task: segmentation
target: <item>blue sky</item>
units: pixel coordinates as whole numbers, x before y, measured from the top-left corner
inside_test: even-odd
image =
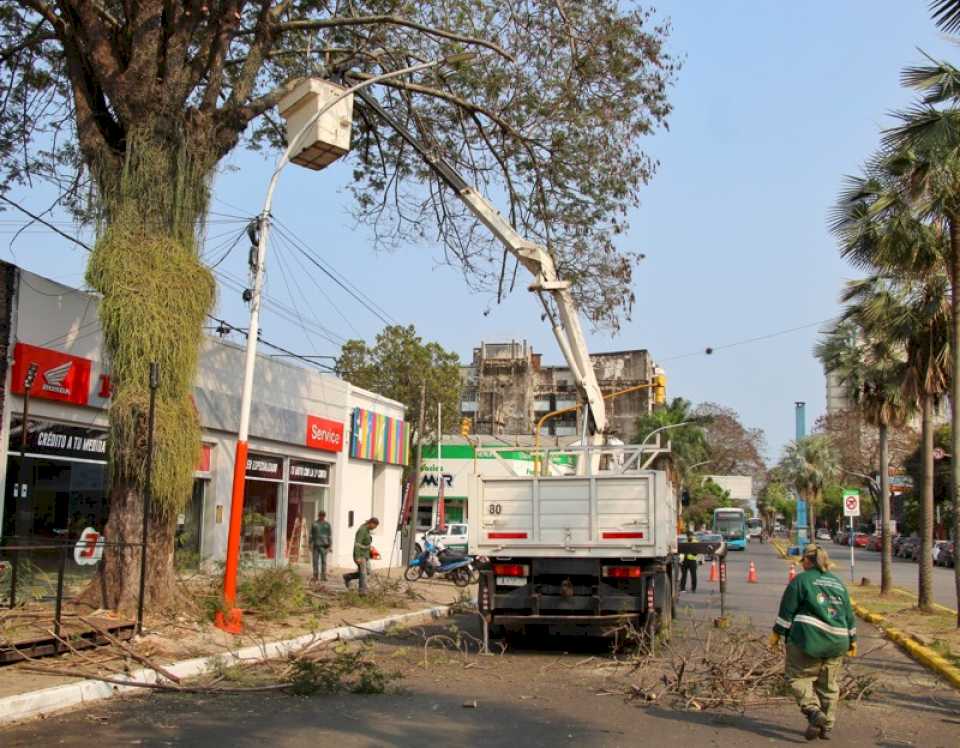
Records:
[[[845,174],[853,173],[876,145],[889,111],[912,100],[897,82],[902,66],[920,61],[919,47],[937,56],[960,58],[960,51],[933,28],[925,0],[856,0],[795,3],[766,1],[709,3],[662,2],[657,9],[673,21],[671,50],[686,59],[672,96],[671,128],[647,139],[646,148],[662,165],[631,218],[632,230],[620,241],[648,256],[636,274],[634,315],[618,335],[589,333],[591,351],[647,348],[668,373],[668,395],[724,404],[737,410],[746,424],[766,430],[769,458],[775,459],[794,431],[794,400],[807,401],[809,425],[824,409],[824,379],[811,352],[820,322],[837,314],[840,287],[854,272],[839,259],[825,219]],[[526,339],[552,363],[562,358],[522,278],[512,296],[498,306],[485,295],[471,294],[458,271],[443,265],[439,248],[428,244],[375,253],[368,228],[354,225],[348,213],[348,163],[317,173],[291,166],[281,178],[273,213],[295,234],[385,310],[391,321],[415,324],[419,332],[468,358],[479,341]],[[268,295],[292,310],[278,314],[268,308],[262,323],[264,337],[298,352],[335,355],[342,337],[372,338],[384,323],[283,242],[272,242],[268,264]],[[240,226],[226,216],[253,216],[261,206],[272,165],[262,154],[238,151],[229,158],[216,182],[207,256],[217,260]],[[47,230],[31,230],[10,244],[15,213],[0,215],[0,257],[66,283],[81,285],[85,254]],[[238,293],[221,285],[219,315],[245,326],[247,313]],[[218,268],[236,278],[244,278],[247,242],[242,241]],[[32,209],[44,209],[45,192],[20,189],[11,195]],[[766,339],[723,348],[758,336]]]

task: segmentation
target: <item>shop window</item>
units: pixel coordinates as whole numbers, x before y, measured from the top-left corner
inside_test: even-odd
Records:
[[[264,559],[276,560],[277,526],[277,517],[283,474],[283,463],[282,458],[270,455],[249,454],[247,462],[246,473],[244,507],[242,522],[242,552],[253,560]]]
[[[204,501],[208,481],[201,479],[195,479],[191,496],[177,517],[177,524],[175,534],[175,561],[179,567],[190,568],[197,566],[200,560]]]
[[[309,538],[310,527],[317,518],[320,511],[326,511],[330,466],[325,464],[291,460],[289,469],[287,499],[285,550],[287,561],[293,563],[306,563],[310,561]]]

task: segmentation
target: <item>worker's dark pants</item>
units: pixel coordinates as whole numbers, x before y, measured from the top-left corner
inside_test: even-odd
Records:
[[[697,567],[698,565],[696,560],[684,560],[682,563],[682,567],[680,585],[680,591],[685,591],[688,573],[689,571],[691,582],[691,591],[696,593],[697,585]]]

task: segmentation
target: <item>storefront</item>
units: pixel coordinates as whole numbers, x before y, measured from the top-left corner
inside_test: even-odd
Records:
[[[351,564],[353,536],[359,523],[376,514],[384,520],[376,541],[381,553],[393,548],[393,520],[399,514],[401,477],[408,450],[403,405],[330,376],[264,356],[257,360],[240,550],[248,560],[264,564],[309,563],[309,527],[323,510],[334,528],[333,564]],[[104,531],[109,503],[107,412],[110,401],[109,371],[103,362],[95,297],[0,262],[0,287],[12,272],[14,292],[6,309],[0,308],[0,330],[7,321],[14,364],[5,371],[0,434],[0,479],[4,498],[0,508],[0,538],[21,534],[38,538],[75,537],[87,526]],[[201,453],[191,495],[185,498],[177,517],[175,548],[184,557],[222,561],[226,552],[244,351],[239,343],[209,338],[202,345],[194,396],[203,431]],[[31,363],[38,367],[30,390],[29,421],[24,443],[22,420],[25,377]]]

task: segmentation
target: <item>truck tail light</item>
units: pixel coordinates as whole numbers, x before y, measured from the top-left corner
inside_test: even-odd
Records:
[[[502,577],[525,577],[529,575],[529,566],[518,564],[493,564],[494,575]]]
[[[642,568],[635,566],[604,566],[602,569],[602,576],[614,578],[640,578],[642,575]]]
[[[528,532],[488,532],[487,537],[491,540],[497,539],[506,540],[513,540],[528,539]]]
[[[644,539],[644,533],[639,531],[623,532],[611,531],[601,533],[601,538],[605,540],[628,539]]]

